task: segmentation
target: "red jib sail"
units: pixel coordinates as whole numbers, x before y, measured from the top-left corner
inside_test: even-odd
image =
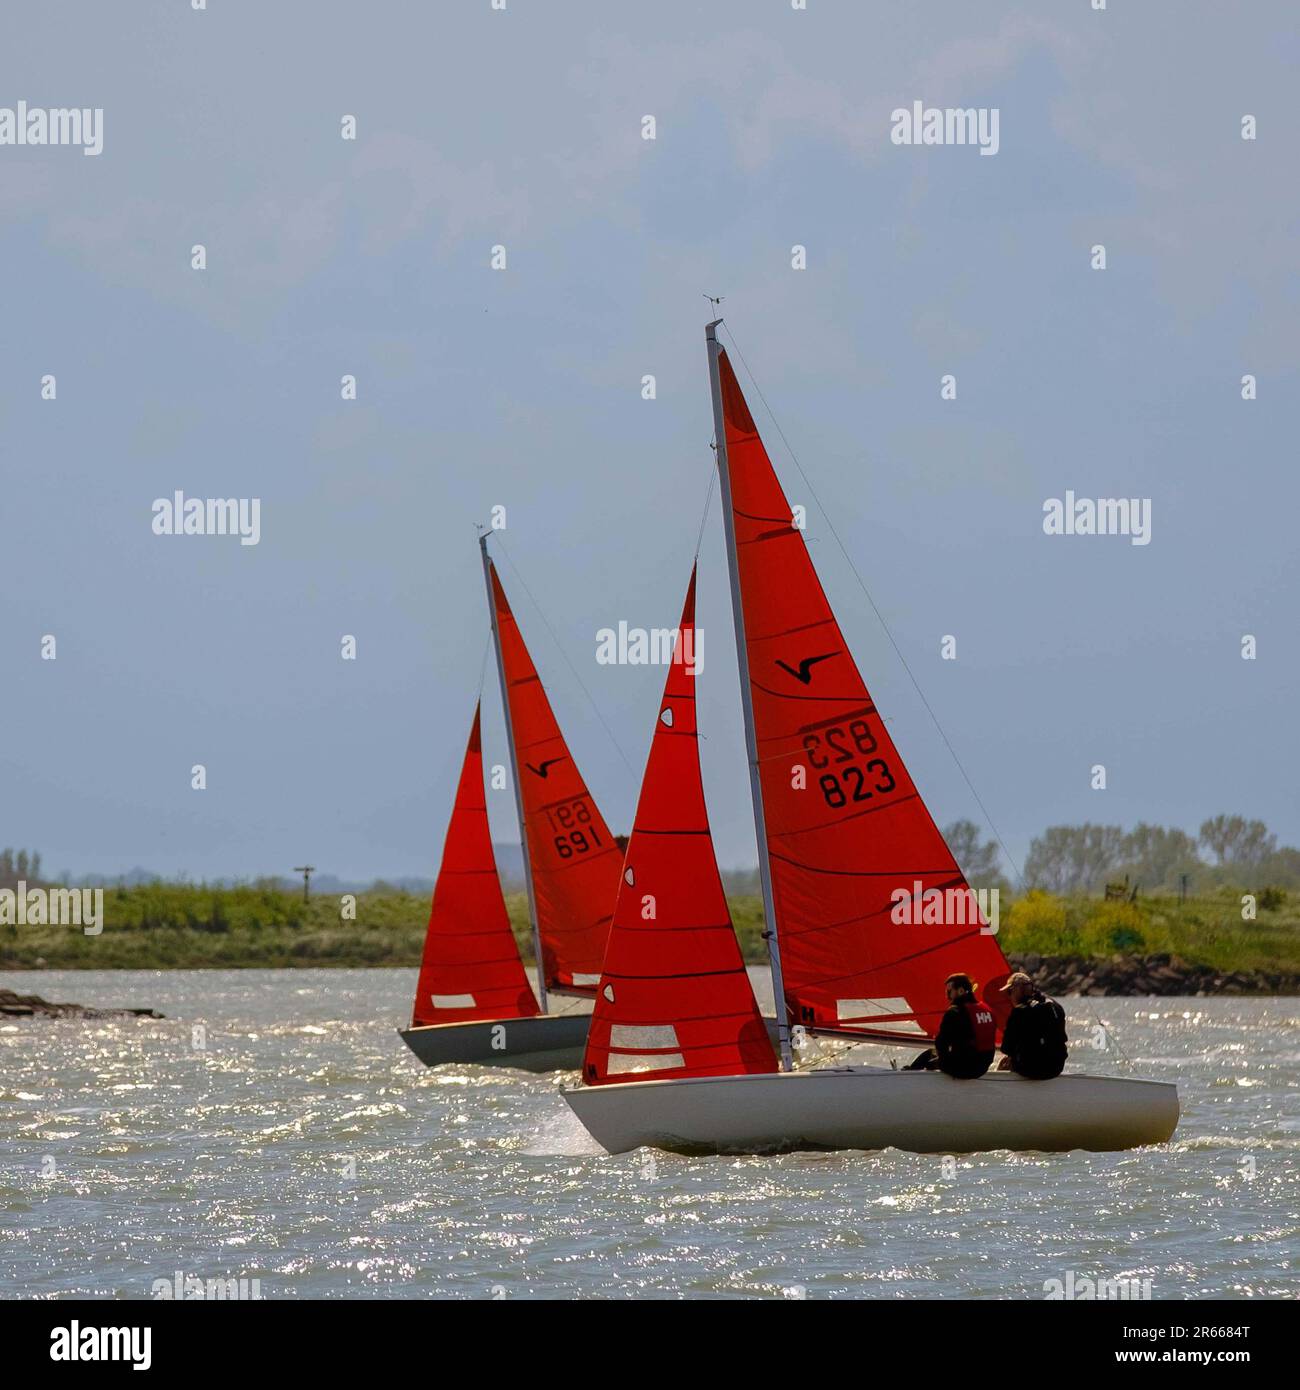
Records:
[[[945,1007],[944,980],[950,973],[968,972],[1000,1023],[1010,1008],[998,991],[1010,970],[961,871],[904,766],[847,647],[725,353],[718,354],[736,543],[767,841],[787,1006],[793,1024],[886,1036],[933,1036]]]
[[[776,1071],[777,1064],[745,970],[714,857],[698,757],[695,697],[694,575],[693,571],[628,847],[584,1059],[583,1078],[587,1084]]]
[[[483,783],[479,709],[477,705],[434,891],[412,1019],[413,1026],[538,1015],[540,1010],[524,969],[509,922],[493,854]]]
[[[615,843],[567,747],[493,565],[492,584],[524,812],[525,829],[547,988],[590,997],[599,978],[612,909],[617,895],[622,853]]]

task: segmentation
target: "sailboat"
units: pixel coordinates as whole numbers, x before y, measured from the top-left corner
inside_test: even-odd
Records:
[[[611,1153],[644,1146],[703,1153],[894,1147],[919,1152],[1115,1150],[1168,1140],[1178,1121],[1177,1091],[1169,1083],[1071,1074],[1035,1082],[1004,1071],[965,1081],[934,1072],[854,1065],[794,1069],[794,1045],[809,1035],[920,1046],[932,1041],[947,1003],[942,982],[950,973],[969,972],[1000,1028],[1009,1010],[1001,990],[1010,970],[969,886],[904,765],[845,641],[716,331],[720,319],[705,328],[750,781],[778,1031],[778,1052],[765,1051],[752,1025],[758,1007],[727,939],[709,887],[716,869],[699,780],[693,689],[670,671],[632,832],[582,1069],[583,1084],[562,1092],[586,1130]]]
[[[493,854],[484,791],[479,709],[475,714],[434,893],[410,1028],[399,1030],[404,1041],[427,1066],[454,1063],[497,1064],[537,1071],[576,1067],[581,1060],[590,1014],[550,1012],[553,997],[594,998],[623,858],[568,749],[488,551],[486,533],[479,543],[510,756],[537,976],[536,994],[529,982],[509,924]]]

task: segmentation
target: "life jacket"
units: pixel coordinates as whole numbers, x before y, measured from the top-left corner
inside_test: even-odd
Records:
[[[993,1052],[996,1045],[996,1025],[994,1015],[988,1005],[976,1000],[966,1000],[963,1004],[971,1025],[972,1035],[972,1050],[978,1053]]]

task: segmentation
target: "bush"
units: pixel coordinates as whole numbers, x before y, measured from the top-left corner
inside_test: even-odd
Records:
[[[1146,914],[1133,903],[1112,900],[1089,904],[1090,909],[1080,935],[1080,944],[1085,952],[1091,954],[1109,954],[1117,952],[1131,952],[1143,947],[1146,941]]]
[[[1019,952],[1052,955],[1071,954],[1079,949],[1078,932],[1069,924],[1065,903],[1061,898],[1034,888],[1023,897],[1015,900],[1005,910],[1004,949],[1013,949]]]

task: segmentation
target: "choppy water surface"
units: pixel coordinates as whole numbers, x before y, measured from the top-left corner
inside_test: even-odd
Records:
[[[261,1297],[381,1296],[502,1297],[1043,1297],[1044,1280],[1078,1276],[1151,1279],[1153,1298],[1297,1295],[1300,999],[1067,1000],[1074,1036],[1089,1032],[1095,1007],[1134,1062],[1130,1071],[1115,1052],[1076,1051],[1072,1067],[1178,1081],[1184,1117],[1171,1146],[1112,1155],[1019,1156],[1006,1153],[959,1159],[949,1179],[937,1159],[892,1151],[733,1159],[603,1154],[577,1123],[555,1087],[574,1078],[485,1069],[425,1070],[393,1031],[407,1017],[414,971],[44,972],[18,977],[21,990],[88,1004],[155,1006],[166,1021],[0,1023],[0,1295],[149,1297],[154,1280],[186,1275],[260,1280]]]

